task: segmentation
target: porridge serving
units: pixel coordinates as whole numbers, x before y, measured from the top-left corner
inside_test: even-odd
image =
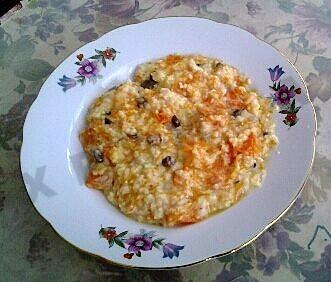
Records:
[[[182,56],[178,55],[170,55],[164,58],[139,65],[134,75],[133,81],[128,81],[109,91],[94,101],[88,112],[85,129],[81,133],[80,138],[84,149],[88,157],[90,166],[86,182],[87,186],[102,190],[108,200],[125,214],[142,222],[167,226],[173,226],[197,222],[235,203],[251,189],[260,185],[265,169],[265,164],[271,149],[277,145],[277,139],[274,133],[273,106],[270,100],[249,89],[250,80],[236,69],[218,60],[199,55]]]

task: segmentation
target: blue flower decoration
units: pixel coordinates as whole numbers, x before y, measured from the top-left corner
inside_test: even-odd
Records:
[[[163,258],[169,257],[171,260],[174,256],[178,257],[179,255],[179,251],[184,249],[184,246],[178,246],[170,243],[166,243],[163,247]]]
[[[76,86],[77,83],[75,79],[67,77],[66,75],[63,75],[63,78],[60,78],[58,84],[59,85],[63,87],[62,90],[65,92],[69,89]]]
[[[278,81],[281,76],[285,73],[282,69],[283,68],[278,66],[280,65],[278,65],[272,69],[270,68],[267,70],[269,71],[271,80],[274,82]]]

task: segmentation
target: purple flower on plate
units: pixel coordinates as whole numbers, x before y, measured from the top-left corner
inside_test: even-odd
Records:
[[[261,250],[268,253],[271,252],[275,245],[274,239],[271,233],[269,232],[265,232],[264,234],[257,239],[256,243],[256,247]]]
[[[179,251],[184,249],[184,246],[180,246],[169,243],[166,243],[163,247],[163,258],[169,257],[171,260],[174,256],[178,257],[179,255]]]
[[[63,88],[61,89],[65,92],[69,89],[76,86],[77,83],[75,79],[68,77],[65,75],[63,75],[63,77],[59,79],[58,85],[62,86]]]
[[[298,198],[294,203],[291,209],[292,214],[293,213],[297,212],[302,208],[303,200],[300,198]]]
[[[79,68],[77,72],[82,76],[86,77],[87,78],[95,77],[98,73],[99,72],[98,68],[97,63],[96,61],[89,61],[88,59],[84,59],[82,63],[81,62],[81,67]]]
[[[275,270],[278,270],[280,268],[280,264],[276,257],[277,256],[270,256],[268,260],[266,262],[263,267],[264,271],[263,274],[267,276],[272,276]]]
[[[284,231],[284,229],[281,224],[281,223],[278,222],[274,224],[270,227],[269,226],[268,232],[274,237],[280,232]]]
[[[137,0],[119,0],[113,1],[105,0],[101,0],[95,5],[95,9],[100,12],[107,15],[112,17],[123,18],[128,18],[133,16],[139,8],[139,1]]]
[[[140,253],[141,249],[143,251],[148,251],[152,249],[152,240],[150,237],[142,235],[134,235],[134,236],[126,240],[125,242],[129,245],[128,250],[130,252],[132,252],[136,254]]]
[[[289,235],[287,232],[281,232],[277,234],[277,246],[279,250],[284,250],[288,248],[290,242]]]
[[[281,69],[283,68],[278,66],[280,65],[278,65],[272,69],[270,68],[267,70],[269,71],[271,80],[274,82],[278,80],[279,80],[279,79],[285,72]]]
[[[326,246],[323,253],[321,255],[321,261],[323,265],[324,265],[326,269],[331,270],[331,244],[330,244]]]
[[[274,94],[274,101],[276,101],[278,105],[287,105],[290,103],[290,99],[294,97],[295,95],[295,93],[292,88],[289,89],[286,85],[282,85]]]

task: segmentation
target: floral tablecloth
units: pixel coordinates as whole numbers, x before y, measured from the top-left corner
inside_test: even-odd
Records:
[[[193,0],[89,0],[85,1],[63,0],[23,0],[23,8],[1,24],[0,29],[0,258],[0,281],[184,281],[331,281],[331,145],[331,82],[331,0],[311,1],[277,0],[271,1]],[[158,17],[184,15],[203,17],[240,26],[279,49],[294,63],[304,77],[317,112],[318,126],[316,155],[311,175],[302,194],[288,213],[256,241],[235,254],[203,263],[192,267],[165,271],[152,271],[128,269],[113,265],[79,251],[61,239],[34,209],[26,194],[19,167],[19,157],[22,138],[22,127],[26,113],[36,97],[42,84],[51,72],[72,52],[80,46],[119,26]]]

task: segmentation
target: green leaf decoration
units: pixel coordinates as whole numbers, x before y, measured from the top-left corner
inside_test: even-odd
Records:
[[[159,247],[163,245],[163,241],[166,239],[161,238],[163,239],[157,239],[152,241],[152,245],[157,248],[159,249]]]
[[[114,239],[112,238],[111,237],[108,241],[109,245],[109,249],[110,248],[114,245]]]
[[[79,76],[77,80],[78,83],[81,83],[82,87],[84,85],[86,81],[85,77],[81,76]]]
[[[311,213],[315,208],[315,206],[313,205],[311,206],[305,205],[298,211],[302,214],[304,214]]]
[[[33,59],[26,61],[23,66],[16,68],[14,72],[17,77],[31,81],[36,81],[46,77],[47,76],[54,70],[54,67],[52,66],[47,62],[43,60],[39,59]]]
[[[308,250],[302,249],[301,250],[294,252],[293,253],[294,256],[297,260],[302,261],[307,261],[311,259],[312,259],[313,255],[313,252]]]
[[[104,57],[102,55],[102,58],[101,58],[103,66],[106,67],[106,61]]]
[[[103,55],[94,55],[89,58],[90,59],[100,59],[102,57],[103,59]]]
[[[320,262],[314,261],[307,261],[309,262],[305,262],[300,264],[300,268],[303,273],[306,272],[314,272],[318,270],[321,266]]]
[[[290,111],[293,112],[294,112],[295,108],[295,99],[293,99],[293,100],[290,107]]]
[[[19,39],[11,44],[7,50],[7,51],[4,56],[3,61],[3,67],[7,67],[9,66],[14,68],[18,67],[22,67],[22,63],[23,64],[29,60],[30,60],[35,51],[35,46],[32,41],[28,36],[24,36]],[[25,64],[27,67],[29,66]]]
[[[278,260],[279,260],[280,264],[285,266],[287,265],[288,257],[287,253],[284,251],[279,251],[276,256],[277,256]]]
[[[103,238],[104,229],[101,225],[100,231],[99,229],[99,234],[100,238]]]
[[[233,261],[233,256],[231,255],[227,255],[222,257],[221,257],[217,259],[219,261],[223,263],[229,263]]]
[[[125,246],[121,239],[117,236],[114,238],[114,242],[119,246],[123,248],[125,248]]]
[[[288,251],[289,250],[293,252],[299,251],[303,249],[303,247],[302,247],[297,243],[293,241],[291,241],[288,247]]]
[[[303,48],[307,48],[309,44],[309,42],[306,38],[307,30],[306,32],[300,33],[298,38],[297,42],[303,46]]]
[[[289,257],[289,259],[288,263],[289,261],[290,270],[295,274],[298,279],[300,279],[300,271],[301,273],[299,265],[295,259],[293,255],[290,254]]]
[[[128,232],[129,231],[125,231],[123,232],[122,232],[115,237],[124,237]]]
[[[5,58],[8,48],[8,45],[6,41],[1,39],[0,42],[0,67],[4,67],[3,68],[5,67],[3,60],[4,62]]]
[[[269,33],[265,34],[264,39],[266,39],[272,35],[275,34],[289,34],[293,31],[293,27],[292,24],[288,23],[283,25],[277,26],[272,25],[268,27],[271,31]]]
[[[246,261],[242,261],[238,262],[232,262],[231,267],[230,265],[230,270],[243,276],[244,276],[248,275],[248,271],[254,268],[251,264]]]
[[[278,8],[287,13],[292,13],[292,9],[296,6],[296,4],[290,0],[277,0],[278,4]]]
[[[298,224],[303,224],[308,223],[312,216],[312,214],[302,214],[298,215],[295,215],[290,217],[292,221],[293,221]]]
[[[23,94],[25,92],[26,86],[22,80],[20,80],[19,85],[13,90],[16,92],[20,94]]]
[[[300,233],[300,230],[298,226],[294,223],[290,221],[284,219],[282,222],[282,225],[286,230],[298,233],[299,231]]]
[[[302,271],[302,273],[307,279],[304,280],[306,281],[316,281],[320,282],[324,281],[325,282],[329,282],[330,280],[330,271],[326,270],[321,270],[314,272],[310,272]]]
[[[135,254],[139,257],[141,257],[141,252],[139,251]]]
[[[5,33],[6,34],[5,30],[1,27],[0,28],[0,39],[4,38]]]
[[[158,250],[160,246],[156,243],[154,242],[152,242],[153,247],[157,248]]]
[[[287,110],[282,110],[280,111],[279,112],[279,113],[284,114],[289,114],[291,113]]]
[[[158,238],[160,239],[156,239],[152,242],[155,242],[157,244],[162,244],[162,242],[166,239],[162,238]]]

